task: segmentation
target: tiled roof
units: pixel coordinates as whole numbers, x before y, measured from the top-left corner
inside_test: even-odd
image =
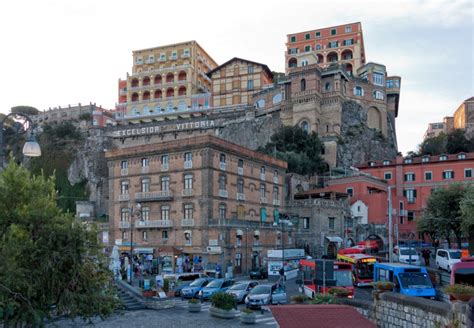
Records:
[[[281,328],[340,328],[344,328],[348,327],[355,328],[376,328],[376,325],[366,318],[361,315],[355,308],[344,305],[335,305],[329,304],[327,305],[287,305],[271,306],[271,311],[277,322]]]

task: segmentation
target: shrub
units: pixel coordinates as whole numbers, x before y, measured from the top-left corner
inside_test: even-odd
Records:
[[[292,301],[296,303],[304,303],[307,299],[308,298],[304,295],[300,294],[298,295],[296,295],[292,297]]]
[[[375,282],[372,284],[375,289],[380,290],[391,290],[394,288],[394,284],[392,282],[384,281],[377,281],[379,282]]]
[[[163,288],[164,292],[168,292],[169,290],[169,283],[170,283],[169,279],[164,279],[163,286]]]
[[[350,293],[351,292],[347,289],[343,288],[332,288],[329,290],[329,294],[336,296],[340,296],[345,297],[349,295]]]
[[[329,294],[317,294],[314,299],[309,302],[312,304],[333,304],[334,302],[334,296],[333,296]]]
[[[198,304],[200,301],[198,299],[192,298],[188,301],[188,302],[192,304]]]
[[[230,310],[236,307],[236,302],[234,296],[230,294],[227,294],[223,292],[218,292],[211,297],[210,301],[213,306],[220,309],[225,310]]]
[[[243,313],[249,314],[253,314],[254,312],[250,309],[246,308],[241,311]]]
[[[468,295],[474,295],[474,286],[461,284],[455,284],[453,285],[448,286],[445,288],[445,292],[449,294]]]

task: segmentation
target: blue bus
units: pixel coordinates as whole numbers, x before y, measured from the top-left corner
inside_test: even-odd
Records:
[[[374,263],[374,282],[383,281],[392,282],[395,286],[393,291],[406,295],[430,298],[434,299],[436,295],[436,291],[431,281],[426,268],[397,263]]]

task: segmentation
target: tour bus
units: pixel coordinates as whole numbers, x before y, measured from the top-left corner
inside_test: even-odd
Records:
[[[436,291],[431,281],[426,268],[399,263],[374,263],[374,282],[383,281],[393,282],[394,286],[393,291],[406,295],[430,298],[434,299],[436,295]]]
[[[373,271],[374,263],[378,262],[375,257],[365,254],[348,254],[344,255],[339,253],[337,256],[337,260],[342,262],[346,262],[352,264],[353,270],[353,279],[354,285],[359,287],[364,286],[371,286],[373,279]]]
[[[296,282],[300,284],[300,291],[310,298],[314,298],[317,293],[327,293],[334,287],[347,289],[349,293],[348,297],[353,299],[354,293],[354,287],[352,281],[352,265],[348,263],[338,262],[331,260],[312,260],[300,260],[300,279]],[[323,275],[325,275],[324,280]]]

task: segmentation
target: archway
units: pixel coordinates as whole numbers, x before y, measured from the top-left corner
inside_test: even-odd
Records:
[[[327,249],[326,258],[331,259],[332,259],[336,258],[337,252],[337,245],[333,242],[329,242]]]
[[[339,61],[338,60],[338,54],[336,52],[332,52],[327,55],[327,62],[331,63]]]
[[[297,67],[297,59],[295,58],[290,58],[288,62],[288,67],[291,68]]]
[[[375,107],[370,107],[367,114],[367,124],[369,128],[372,128],[377,130],[381,130],[381,114],[379,110]]]

